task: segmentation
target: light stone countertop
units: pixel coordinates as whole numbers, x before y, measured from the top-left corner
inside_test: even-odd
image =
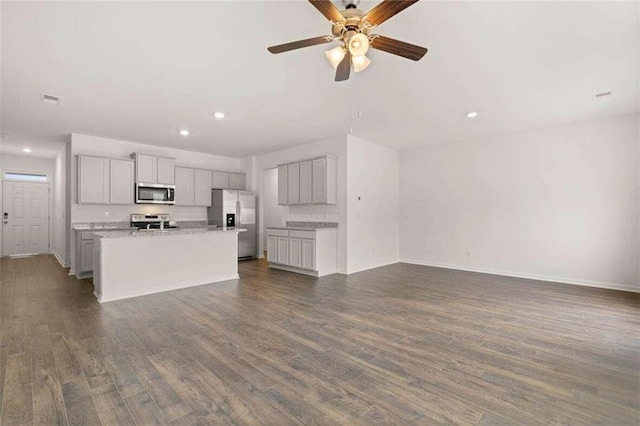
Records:
[[[285,226],[283,227],[267,227],[267,229],[287,230],[306,231],[331,231],[338,230],[338,228],[321,228],[299,227],[290,227]]]
[[[202,228],[185,228],[169,229],[162,231],[157,229],[148,231],[144,230],[130,230],[99,232],[95,232],[94,236],[105,239],[126,238],[151,237],[165,237],[179,235],[184,235],[203,234],[209,232],[233,232],[238,233],[247,231],[246,229],[238,228],[205,227],[204,227]]]
[[[84,223],[78,222],[72,224],[72,229],[78,231],[91,231],[96,230],[100,231],[107,230],[131,230],[136,228],[131,226],[130,222],[86,222]]]

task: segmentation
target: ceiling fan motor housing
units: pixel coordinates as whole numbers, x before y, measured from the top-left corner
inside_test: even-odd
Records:
[[[342,0],[343,6],[344,4],[345,9],[356,9],[360,2],[360,0]]]

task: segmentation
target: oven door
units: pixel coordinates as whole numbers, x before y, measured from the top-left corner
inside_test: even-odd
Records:
[[[175,186],[173,185],[150,184],[142,183],[136,183],[136,204],[175,204]]]

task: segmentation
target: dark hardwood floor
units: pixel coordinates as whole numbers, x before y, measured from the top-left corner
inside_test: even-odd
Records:
[[[200,424],[223,423],[250,424],[369,424],[378,422],[436,424],[577,424],[630,425],[639,423],[640,304],[637,294],[400,264],[348,276],[336,275],[318,279],[269,269],[263,261],[241,262],[239,280],[103,304],[95,302],[91,282],[70,278],[51,255],[28,258],[0,260],[0,424]]]

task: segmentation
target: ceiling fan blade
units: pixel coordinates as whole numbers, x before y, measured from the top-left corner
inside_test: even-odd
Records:
[[[329,21],[336,22],[343,21],[344,17],[336,7],[330,0],[309,0],[309,2],[325,16]]]
[[[366,14],[363,18],[367,20],[372,26],[377,26],[420,0],[384,0],[368,12]]]
[[[321,37],[316,37],[283,44],[275,46],[268,47],[268,51],[274,54],[281,53],[297,49],[322,44],[329,43],[335,39],[331,36],[319,36]]]
[[[348,80],[350,75],[351,65],[351,54],[347,49],[345,56],[340,63],[337,68],[335,79],[336,82]]]
[[[427,53],[428,49],[423,47],[379,35],[376,35],[370,43],[370,47],[379,50],[410,59],[415,61],[419,60]]]

